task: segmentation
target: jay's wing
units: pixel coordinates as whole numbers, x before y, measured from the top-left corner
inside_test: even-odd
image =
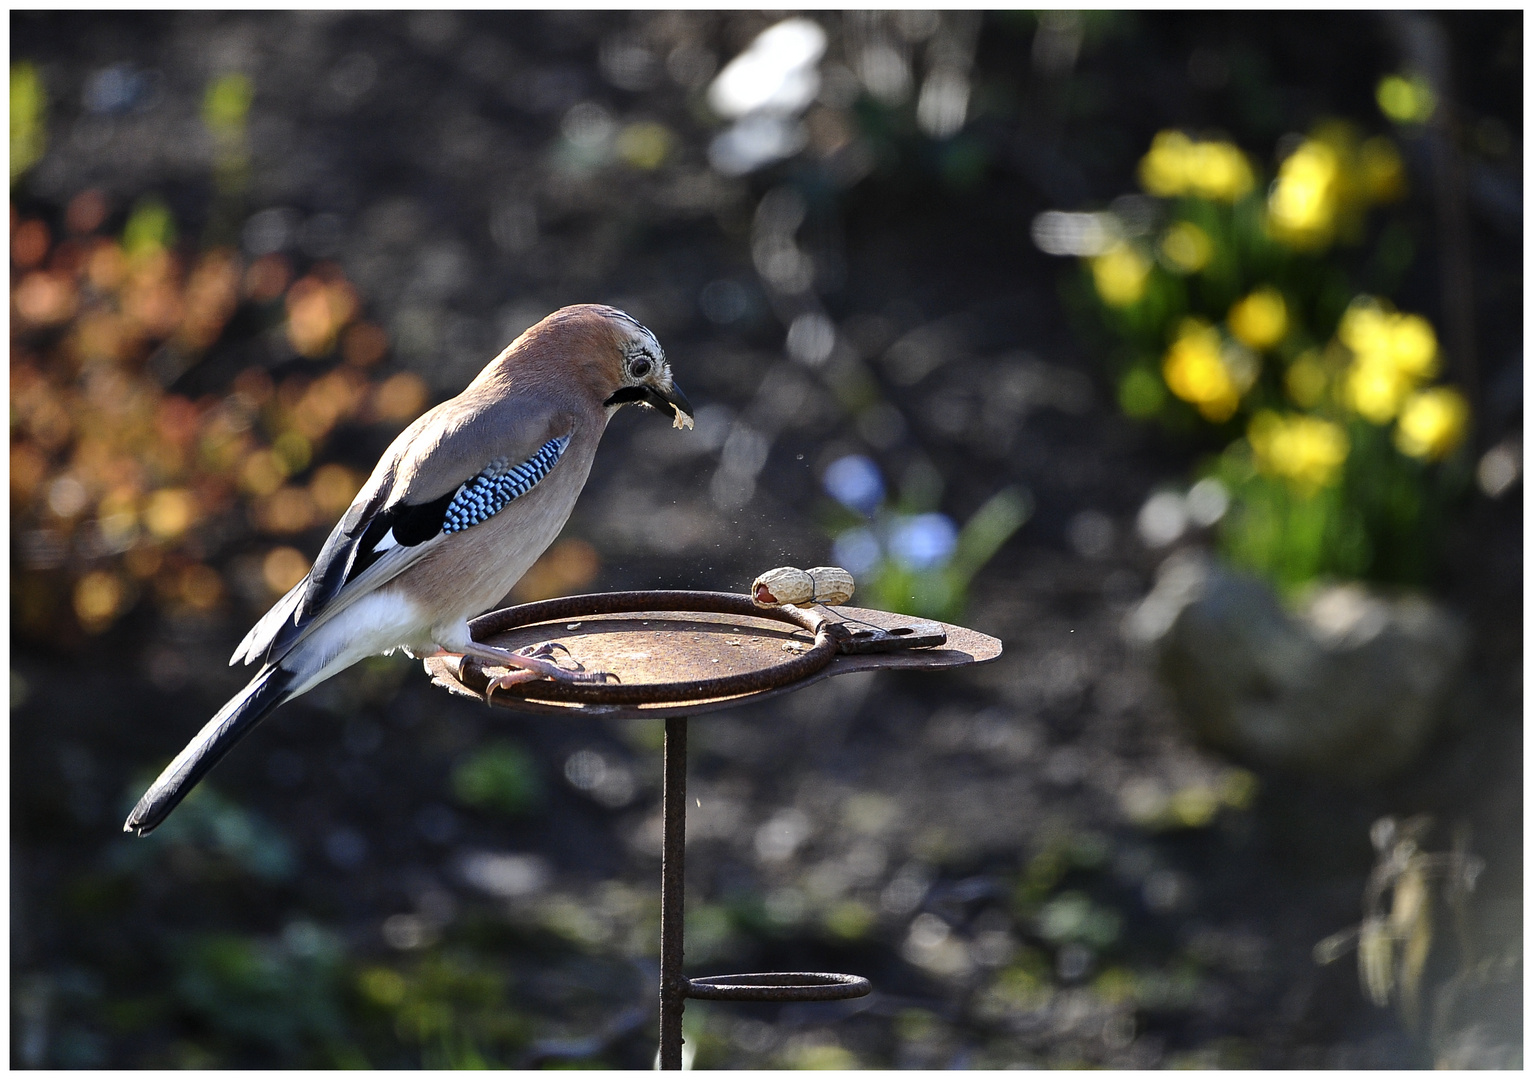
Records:
[[[541,401],[523,399],[467,400],[461,395],[424,414],[393,442],[324,545],[308,575],[279,600],[246,635],[229,663],[276,662],[311,631],[368,593],[385,584],[452,535],[490,517],[534,487],[557,465],[572,436],[575,421],[568,412]]]

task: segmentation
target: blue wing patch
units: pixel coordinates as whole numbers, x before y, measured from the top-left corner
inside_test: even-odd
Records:
[[[441,532],[453,533],[483,522],[497,513],[513,500],[524,495],[545,477],[557,463],[570,442],[570,435],[548,440],[528,461],[508,466],[506,459],[497,459],[459,488],[446,509]]]
[[[251,631],[235,655],[249,661],[281,655],[312,620],[313,615],[390,550],[399,546],[414,547],[440,534],[460,531],[487,520],[515,499],[527,493],[553,469],[570,442],[570,435],[549,440],[527,461],[508,467],[504,459],[493,462],[457,489],[423,504],[398,503],[388,507],[382,506],[382,489],[366,505],[354,505],[334,530],[316,560],[305,585],[284,599]],[[279,621],[274,625],[265,622],[275,614]]]

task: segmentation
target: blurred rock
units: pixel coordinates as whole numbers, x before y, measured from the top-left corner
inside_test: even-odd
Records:
[[[1461,971],[1437,991],[1435,1012],[1430,1042],[1437,1069],[1521,1069],[1523,1065],[1522,1038],[1523,993],[1522,960],[1513,952],[1486,959]]]
[[[1318,587],[1290,613],[1264,581],[1228,570],[1202,552],[1183,551],[1163,563],[1153,592],[1125,619],[1124,636],[1153,650],[1161,677],[1170,688],[1184,717],[1204,741],[1252,764],[1355,783],[1381,779],[1411,765],[1437,728],[1450,690],[1465,661],[1469,636],[1458,618],[1419,595],[1387,598],[1355,583]]]

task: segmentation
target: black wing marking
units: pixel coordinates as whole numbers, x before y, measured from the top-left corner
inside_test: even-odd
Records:
[[[395,546],[413,547],[438,534],[454,491],[426,504],[412,505],[403,503],[377,510],[378,499],[350,510],[334,530],[317,557],[291,615],[271,630],[270,640],[259,655],[264,662],[272,662],[302,636],[316,614],[338,596],[345,587]],[[253,651],[247,658],[247,663],[257,658]]]
[[[413,547],[442,532],[448,507],[462,489],[460,488],[428,503],[419,505],[399,504],[386,509],[372,518],[354,547],[354,556],[341,582],[341,586],[353,580],[395,546]]]

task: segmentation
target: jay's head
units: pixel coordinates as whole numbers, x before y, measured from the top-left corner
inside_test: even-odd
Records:
[[[652,408],[671,418],[676,428],[692,428],[692,407],[673,379],[665,354],[652,332],[622,310],[600,305],[574,305],[557,310],[524,333],[501,358],[526,367],[542,369],[542,374],[564,381],[572,379],[583,392],[592,394],[610,413],[625,405],[636,404]]]

